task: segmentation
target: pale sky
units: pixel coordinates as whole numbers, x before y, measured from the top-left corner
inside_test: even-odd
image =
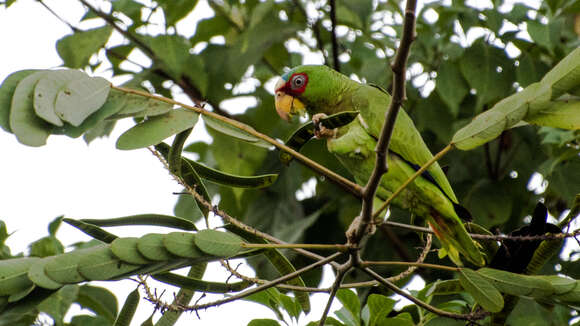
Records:
[[[17,142],[15,136],[1,130],[0,135],[0,146],[3,150],[3,165],[0,171],[0,217],[7,225],[8,231],[12,233],[7,242],[14,254],[27,251],[27,244],[48,234],[48,223],[60,214],[70,218],[108,218],[145,213],[155,213],[172,215],[176,199],[171,193],[181,190],[154,156],[147,150],[121,151],[115,149],[115,142],[119,135],[133,125],[129,118],[118,123],[111,137],[96,140],[87,146],[81,138],[74,139],[63,136],[50,136],[46,146],[36,148],[25,146]],[[52,15],[35,0],[19,0],[9,8],[0,7],[0,42],[3,46],[0,56],[0,82],[13,72],[24,69],[50,69],[63,64],[55,49],[56,40],[71,32],[68,27]],[[194,322],[198,325],[215,325],[226,324],[245,325],[251,320],[257,318],[277,319],[272,311],[260,305],[243,301],[239,301],[199,312],[200,320],[193,313],[184,313],[177,325],[184,325]],[[79,1],[50,0],[44,2],[68,21],[76,23],[84,13]],[[128,293],[134,289],[135,283],[131,281],[92,282],[97,285],[107,287],[116,293],[120,309]],[[80,231],[63,223],[58,233],[59,238],[66,245],[91,239]],[[119,236],[137,236],[152,232],[164,233],[173,231],[167,228],[139,227],[108,229]],[[313,310],[307,317],[301,316],[300,325],[320,318],[326,295],[317,294],[312,299]],[[150,316],[154,306],[142,299],[132,325],[139,325]],[[221,266],[215,264],[207,269],[205,280],[224,281],[229,275]],[[185,20],[189,24],[208,15],[206,1],[200,1],[195,12],[196,16]],[[69,311],[68,318],[79,314],[78,305]],[[208,295],[202,302],[217,300],[222,296]],[[176,288],[169,288],[166,298],[170,301]],[[253,277],[253,271],[242,267],[241,272]],[[334,304],[332,311],[340,308],[340,304]],[[110,77],[106,71],[103,76]]]

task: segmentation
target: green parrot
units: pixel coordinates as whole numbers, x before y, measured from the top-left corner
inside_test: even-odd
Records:
[[[359,116],[349,124],[326,134],[327,147],[352,174],[358,184],[365,185],[373,170],[376,158],[375,148],[385,117],[386,110],[391,100],[391,96],[381,88],[356,82],[326,66],[318,65],[305,65],[296,67],[284,74],[275,86],[275,98],[276,110],[282,119],[289,120],[292,115],[308,113],[316,120],[323,114],[329,115],[344,111],[359,111]],[[485,261],[476,244],[468,234],[460,218],[470,219],[469,213],[460,205],[442,169],[436,162],[393,200],[393,204],[410,211],[426,220],[438,238],[449,257],[456,265],[461,266],[460,252],[469,262],[479,266],[485,265]],[[389,171],[382,177],[376,196],[379,201],[384,201],[421,166],[433,157],[413,123],[404,110],[400,110],[396,120],[387,158]]]

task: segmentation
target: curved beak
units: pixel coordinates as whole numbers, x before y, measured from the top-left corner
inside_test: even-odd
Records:
[[[285,84],[285,82],[281,77],[275,86],[275,104],[276,110],[278,114],[283,120],[290,121],[290,118],[295,114],[301,114],[305,113],[305,105],[298,99],[288,94],[281,90]]]

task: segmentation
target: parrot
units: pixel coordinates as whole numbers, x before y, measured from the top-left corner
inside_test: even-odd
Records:
[[[320,137],[325,138],[328,151],[336,156],[338,160],[353,176],[357,184],[364,186],[368,180],[374,167],[376,159],[375,147],[385,120],[385,114],[392,97],[386,91],[376,85],[359,83],[325,65],[302,65],[294,68],[283,74],[275,85],[275,107],[278,114],[283,120],[290,121],[293,116],[309,114],[315,123],[323,116],[346,111],[355,111],[360,112],[353,121],[346,125],[326,133],[321,128],[316,134]],[[415,215],[425,219],[443,247],[442,255],[448,255],[452,262],[459,266],[463,266],[460,254],[474,265],[481,266],[485,265],[485,260],[476,243],[469,235],[461,219],[471,219],[469,212],[460,205],[445,174],[439,164],[435,162],[391,202],[394,205],[410,211]],[[388,172],[382,176],[376,193],[375,204],[385,201],[394,191],[423,165],[433,157],[410,117],[402,108],[396,118],[387,156]]]

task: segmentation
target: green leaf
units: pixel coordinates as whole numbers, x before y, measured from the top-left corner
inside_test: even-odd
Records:
[[[551,99],[559,98],[563,93],[574,93],[580,89],[580,48],[577,48],[570,53],[563,59],[544,76],[540,82],[543,87],[549,87],[551,90]]]
[[[107,219],[82,219],[79,221],[98,226],[105,227],[120,226],[141,225],[160,226],[191,231],[196,229],[195,225],[191,221],[178,217],[159,214],[140,214],[136,215]]]
[[[33,106],[33,95],[34,87],[40,78],[44,77],[46,71],[40,71],[31,74],[21,80],[18,84],[13,94],[12,98],[10,116],[10,128],[17,138],[20,143],[30,146],[38,147],[46,144],[46,141],[50,133],[50,126],[45,122],[36,116]]]
[[[105,243],[110,243],[115,240],[117,236],[102,229],[95,225],[78,220],[66,218],[62,220],[70,225],[71,225],[80,230],[86,234],[96,239]]]
[[[580,101],[576,100],[559,100],[557,101],[552,101],[549,106],[536,113],[530,114],[524,118],[525,121],[531,124],[571,130],[576,130],[580,129]]]
[[[176,24],[180,20],[190,13],[196,5],[198,1],[196,0],[160,0],[158,3],[163,9],[165,20],[167,26],[172,26]]]
[[[460,273],[459,280],[462,286],[468,293],[472,295],[476,302],[482,306],[486,310],[492,312],[498,312],[502,310],[504,302],[501,293],[485,278],[473,270],[466,268],[461,268]]]
[[[137,287],[136,289],[128,294],[121,310],[115,320],[113,326],[130,326],[132,320],[138,307],[140,299],[140,295]]]
[[[0,261],[0,295],[2,296],[11,295],[27,289],[33,284],[27,276],[28,270],[32,265],[39,261],[39,258],[19,258],[17,259],[8,259]]]
[[[365,325],[372,326],[376,326],[383,325],[384,319],[386,319],[391,311],[393,310],[396,301],[392,299],[382,295],[374,294],[370,294],[367,300],[366,306],[369,311],[369,316],[368,321]]]
[[[548,281],[540,278],[532,277],[489,268],[482,268],[477,271],[478,273],[493,283],[498,290],[503,293],[519,296],[529,296],[538,297],[550,296],[554,294],[555,290]]]
[[[142,117],[146,118],[164,114],[172,110],[173,105],[165,102],[160,101],[155,99],[133,94],[129,94],[122,92],[124,100],[124,104],[120,110],[106,119],[119,119],[129,117],[134,117],[138,118]]]
[[[148,259],[139,252],[137,245],[139,238],[133,237],[124,237],[122,238],[118,238],[113,241],[110,246],[112,253],[118,258],[123,261],[131,264],[135,264],[142,265],[151,263],[153,260]]]
[[[441,99],[449,108],[455,118],[459,112],[459,107],[465,96],[469,93],[469,89],[461,74],[458,64],[447,60],[448,61],[443,61],[438,70],[437,75],[436,91],[440,95]]]
[[[280,326],[280,325],[276,320],[268,319],[254,319],[250,321],[247,326]]]
[[[69,82],[73,81],[81,83],[87,80],[88,78],[86,74],[77,70],[57,70],[55,71],[47,71],[46,75],[38,81],[34,89],[34,108],[36,115],[47,122],[57,126],[63,126],[63,122],[57,113],[55,106],[58,92],[64,89]],[[85,109],[81,107],[75,107],[74,109],[78,110]]]
[[[491,103],[507,95],[512,92],[513,75],[514,71],[512,62],[506,56],[505,51],[494,46],[486,44],[483,39],[479,38],[465,52],[459,63],[461,71],[471,88],[475,89],[477,93],[477,103],[476,107],[477,111],[481,110],[484,104]],[[502,70],[501,72],[497,71],[499,66]]]
[[[30,256],[40,257],[44,257],[49,256],[60,254],[64,252],[64,248],[60,242],[56,237],[52,236],[48,236],[33,242],[29,246],[30,252]]]
[[[71,68],[82,68],[89,64],[90,57],[97,52],[100,48],[104,47],[112,32],[113,28],[108,25],[103,27],[77,32],[71,35],[66,36],[59,40],[56,45],[58,53],[63,60],[65,65]]]
[[[58,289],[63,286],[63,284],[56,282],[47,276],[44,271],[45,265],[50,259],[41,259],[30,266],[27,275],[30,280],[36,285],[43,288],[53,290]]]
[[[342,303],[343,306],[344,307],[334,313],[348,326],[354,326],[360,324],[360,315],[359,317],[360,309],[360,304],[359,300],[357,296],[353,291],[345,289],[339,289],[336,294],[337,299]]]
[[[159,35],[155,37],[148,37],[147,42],[149,46],[154,53],[158,60],[160,60],[170,75],[177,79],[188,69],[187,65],[189,56],[192,55],[189,52],[191,45],[187,39],[179,35]]]
[[[116,278],[120,276],[136,270],[142,266],[127,263],[119,260],[112,252],[109,246],[103,246],[89,252],[78,261],[78,272],[85,280],[107,280]]]
[[[126,99],[123,92],[111,88],[107,99],[103,106],[95,112],[87,117],[78,127],[66,123],[63,127],[55,129],[54,133],[62,133],[72,138],[76,138],[83,134],[86,131],[94,127],[105,120],[107,118],[122,109]]]
[[[152,277],[158,281],[198,292],[220,293],[237,292],[244,290],[252,285],[249,281],[245,281],[230,283],[210,282],[194,278],[172,273],[162,273],[160,274],[156,274]]]
[[[47,314],[53,318],[57,323],[64,324],[64,319],[71,306],[77,298],[79,287],[76,285],[66,285],[51,296],[49,300],[45,300],[38,305],[38,307],[42,312]]]
[[[10,115],[12,102],[12,98],[15,90],[20,81],[30,75],[39,71],[37,70],[22,70],[13,73],[8,76],[3,82],[0,87],[0,125],[4,130],[8,132],[12,132],[10,128]]]
[[[89,116],[103,106],[106,101],[112,85],[106,79],[99,77],[92,77],[72,80],[65,84],[64,88],[61,88],[58,92],[54,106],[55,113],[61,119],[68,122],[74,126],[77,127]]]
[[[111,322],[114,321],[118,311],[118,305],[116,296],[108,290],[102,287],[98,287],[85,284],[79,287],[77,302],[84,308],[89,309],[96,313],[97,315],[105,318]]]
[[[190,110],[180,108],[171,111],[164,115],[152,117],[128,130],[119,137],[116,145],[118,149],[127,150],[141,148],[157,144],[161,142],[165,139],[184,130],[191,128],[196,124],[198,118],[198,114]]]
[[[173,233],[166,234],[163,239],[163,244],[168,251],[175,256],[196,259],[204,256],[204,254],[196,247],[195,242],[195,236],[193,233],[179,232],[171,232]]]
[[[223,134],[252,144],[258,146],[266,148],[272,147],[272,145],[248,133],[241,129],[226,123],[222,121],[212,117],[204,115],[203,120],[206,126]],[[236,122],[236,125],[243,126],[249,129],[254,130],[253,128],[240,122]]]
[[[58,283],[67,284],[78,283],[86,280],[78,271],[79,261],[84,257],[96,251],[103,249],[105,245],[100,245],[83,249],[79,249],[63,254],[48,258],[43,258],[48,260],[45,265],[45,273],[49,278]]]
[[[233,256],[242,250],[241,244],[243,243],[243,240],[235,234],[227,232],[223,232],[207,229],[208,230],[203,230],[197,233],[195,237],[195,243],[199,249],[206,253],[214,256],[229,257]]]
[[[164,234],[149,233],[139,238],[137,243],[137,247],[140,253],[145,257],[150,260],[157,261],[165,261],[176,258],[165,247],[163,243],[164,239]]]

